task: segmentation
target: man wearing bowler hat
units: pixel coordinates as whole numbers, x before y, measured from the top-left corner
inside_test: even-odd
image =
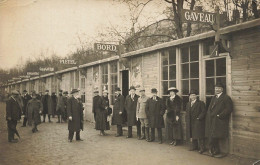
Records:
[[[32,97],[28,94],[27,90],[23,90],[23,94],[22,98],[23,102],[23,106],[22,110],[24,110],[22,112],[24,116],[23,123],[22,127],[26,127],[27,120],[26,113],[27,105],[30,99],[31,101]]]
[[[160,97],[157,96],[157,89],[155,88],[151,89],[152,97],[147,100],[146,109],[146,113],[148,118],[149,124],[150,129],[151,127],[151,140],[150,138],[148,142],[153,142],[155,139],[155,128],[157,128],[159,142],[161,145],[163,141],[162,136],[162,128],[166,127],[165,126],[163,116],[165,112],[165,107],[163,101]]]
[[[83,130],[83,108],[78,98],[80,98],[79,91],[78,89],[73,89],[71,92],[71,96],[68,100],[67,105],[67,112],[69,121],[68,124],[69,135],[68,140],[69,138],[69,142],[73,142],[72,141],[74,135],[74,132],[76,132],[76,140],[78,141],[82,141],[82,139],[80,137],[80,130]]]
[[[218,82],[215,86],[215,96],[212,97],[207,113],[206,117],[205,136],[208,138],[209,142],[209,154],[212,156],[216,156],[220,154],[219,141],[220,139],[224,139],[228,137],[229,132],[228,127],[229,129],[229,117],[233,110],[233,104],[231,98],[223,92],[224,88],[223,84],[219,83]]]
[[[116,137],[123,136],[123,134],[122,125],[124,121],[123,119],[123,115],[124,109],[125,99],[123,95],[121,95],[121,91],[119,87],[118,86],[115,90],[115,96],[116,94],[113,108],[112,125],[117,125],[117,132]]]
[[[16,143],[19,140],[14,138],[14,134],[17,134],[18,137],[19,135],[16,128],[17,124],[17,122],[20,118],[21,116],[21,112],[22,110],[18,102],[18,99],[19,95],[18,91],[14,90],[13,92],[12,90],[11,97],[7,100],[6,105],[6,116],[8,132],[8,141],[12,143]]]
[[[134,86],[131,86],[129,90],[130,94],[126,96],[125,103],[125,107],[127,114],[127,120],[128,132],[128,136],[125,138],[132,138],[132,126],[136,125],[137,127],[137,135],[139,139],[141,138],[141,134],[140,121],[137,121],[136,118],[136,113],[137,103],[139,96],[135,94],[136,90]]]

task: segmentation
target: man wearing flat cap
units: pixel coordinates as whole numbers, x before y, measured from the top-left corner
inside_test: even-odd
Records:
[[[16,130],[17,122],[19,119],[20,121],[21,113],[22,110],[17,100],[18,98],[19,93],[15,90],[13,91],[12,92],[11,97],[7,100],[6,105],[6,116],[8,132],[8,141],[12,143],[14,143],[18,142],[18,139],[15,139],[14,136],[15,132],[18,136],[17,128]]]
[[[46,116],[47,114],[48,116],[49,122],[52,122],[50,118],[50,117],[53,113],[53,106],[51,96],[49,94],[49,90],[45,90],[45,95],[43,95],[41,99],[43,106],[43,113],[42,111],[43,117],[43,122],[45,122]]]
[[[157,128],[158,136],[159,143],[162,144],[163,141],[162,136],[162,128],[166,127],[165,126],[163,116],[165,112],[165,107],[163,101],[160,97],[157,96],[157,89],[153,88],[151,91],[152,95],[152,97],[147,100],[146,109],[146,113],[148,118],[149,124],[150,129],[151,127],[151,137],[148,142],[153,142],[155,139],[155,128]]]
[[[125,99],[123,95],[121,94],[121,90],[118,86],[115,90],[115,99],[113,108],[112,125],[117,125],[117,134],[115,135],[116,137],[123,136],[123,133],[122,126],[124,122],[123,117],[124,108],[125,103]]]
[[[132,138],[132,126],[136,125],[137,127],[137,135],[140,140],[141,136],[140,120],[138,124],[136,118],[136,113],[137,103],[139,96],[135,94],[136,90],[134,86],[131,86],[129,90],[129,95],[126,96],[125,103],[125,107],[127,114],[127,120],[128,132],[128,136],[125,138]]]
[[[223,92],[224,88],[223,84],[219,83],[218,82],[215,86],[215,96],[212,97],[207,113],[206,117],[205,136],[208,138],[209,142],[209,154],[212,156],[216,156],[220,154],[219,141],[220,139],[224,139],[228,137],[229,131],[229,119],[231,114],[233,110],[233,104],[231,98]]]
[[[26,113],[27,105],[30,99],[31,101],[32,97],[28,94],[27,90],[23,90],[23,94],[22,98],[23,104],[23,112],[24,118],[22,127],[26,127],[27,120]]]
[[[204,145],[205,131],[205,120],[206,112],[205,103],[198,98],[198,94],[197,90],[191,90],[189,95],[190,99],[186,106],[186,140],[189,142],[190,146],[189,151],[190,149],[190,151],[199,149],[199,153],[201,154],[203,153],[205,149]]]
[[[67,105],[67,112],[69,121],[68,124],[69,135],[68,139],[71,143],[74,135],[74,132],[76,132],[76,140],[78,141],[82,141],[82,139],[80,137],[80,130],[83,130],[83,107],[81,103],[78,99],[79,97],[80,99],[79,90],[77,89],[73,89],[71,92],[71,96],[68,100]]]

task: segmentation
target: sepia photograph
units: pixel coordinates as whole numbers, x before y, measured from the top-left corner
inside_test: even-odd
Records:
[[[260,0],[0,0],[0,165],[260,165]]]

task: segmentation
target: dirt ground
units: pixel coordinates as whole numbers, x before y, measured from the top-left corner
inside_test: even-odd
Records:
[[[125,136],[121,137],[114,137],[116,128],[112,127],[112,130],[108,131],[107,130],[108,136],[100,136],[98,131],[95,130],[93,123],[85,122],[83,132],[81,132],[81,138],[85,141],[79,142],[74,140],[71,144],[67,140],[68,134],[67,123],[56,123],[57,118],[53,118],[53,123],[43,123],[38,127],[39,132],[33,134],[30,127],[21,127],[21,121],[17,127],[22,139],[17,143],[7,143],[7,133],[5,117],[5,104],[0,102],[0,165],[53,165],[68,165],[75,164],[84,165],[129,165],[157,165],[155,164],[166,165],[170,164],[173,165],[250,165],[256,160],[244,159],[234,156],[230,156],[220,159],[198,154],[198,152],[188,151],[186,146],[179,146],[175,147],[166,143],[162,144],[158,144],[158,142],[149,143],[145,141],[134,138],[130,139],[126,139]],[[123,132],[126,136],[126,131]]]

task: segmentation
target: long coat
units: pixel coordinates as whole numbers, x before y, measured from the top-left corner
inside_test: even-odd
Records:
[[[146,112],[149,123],[149,127],[152,128],[164,128],[165,126],[163,116],[165,112],[165,107],[163,103],[163,100],[157,96],[155,101],[153,98],[149,98],[147,101],[146,108]]]
[[[82,126],[83,118],[83,108],[82,103],[75,98],[74,97],[70,97],[69,99],[68,97],[67,108],[67,113],[68,117],[70,116],[72,117],[72,121],[69,120],[68,125],[68,130],[71,131],[75,132],[77,131],[81,131],[79,130],[84,128]]]
[[[53,111],[52,100],[50,95],[43,95],[42,97],[42,101],[41,99],[43,106],[43,112],[41,113],[45,114],[52,115]]]
[[[132,100],[131,95],[127,95],[126,99],[125,100],[125,107],[127,114],[127,126],[132,126],[136,125],[137,120],[136,119],[136,113],[137,103],[139,96],[135,94]]]
[[[115,97],[115,101],[114,103],[113,110],[112,125],[122,125],[124,123],[123,119],[123,115],[121,114],[120,116],[119,112],[122,112],[123,114],[124,110],[125,100],[124,96],[120,94],[120,95]]]
[[[65,108],[67,99],[65,96],[58,96],[57,98],[56,113],[59,115],[64,113],[65,112]]]
[[[180,114],[182,105],[182,100],[177,94],[173,100],[171,100],[169,96],[166,100],[166,104],[167,114],[166,116],[167,128],[169,134],[172,134],[172,139],[182,139],[182,131],[181,118]],[[178,121],[176,121],[176,116],[180,117],[179,118]]]
[[[21,117],[21,112],[22,110],[17,100],[12,96],[6,101],[6,119],[9,118],[11,118],[11,120],[19,120]]]
[[[145,110],[146,105],[147,101],[147,100],[150,98],[146,96],[142,97],[142,96],[138,98],[137,106],[136,111],[136,116],[141,119],[147,119],[147,116]]]
[[[40,100],[36,99],[31,99],[28,103],[27,105],[26,114],[28,121],[28,125],[36,124],[37,125],[41,123],[40,111],[42,111],[43,107],[43,106]]]
[[[197,99],[191,108],[191,102],[188,102],[186,108],[186,139],[189,140],[190,138],[195,139],[205,138],[205,121],[206,111],[205,104],[204,102]]]
[[[231,98],[227,95],[222,93],[219,98],[216,98],[216,96],[212,97],[207,113],[206,118],[206,126],[205,133],[206,137],[220,138],[224,138],[228,137],[229,118],[231,113],[233,110],[233,104]],[[219,115],[219,117],[216,116]]]
[[[101,96],[97,95],[99,96],[94,96],[93,99],[93,105],[92,112],[94,113],[95,123],[95,129],[98,130],[105,130],[106,128],[106,114],[105,105],[104,101]]]
[[[28,94],[27,94],[23,96],[22,95],[23,105],[24,105],[23,108],[23,114],[25,115],[27,110],[27,106],[28,102],[33,98]]]

